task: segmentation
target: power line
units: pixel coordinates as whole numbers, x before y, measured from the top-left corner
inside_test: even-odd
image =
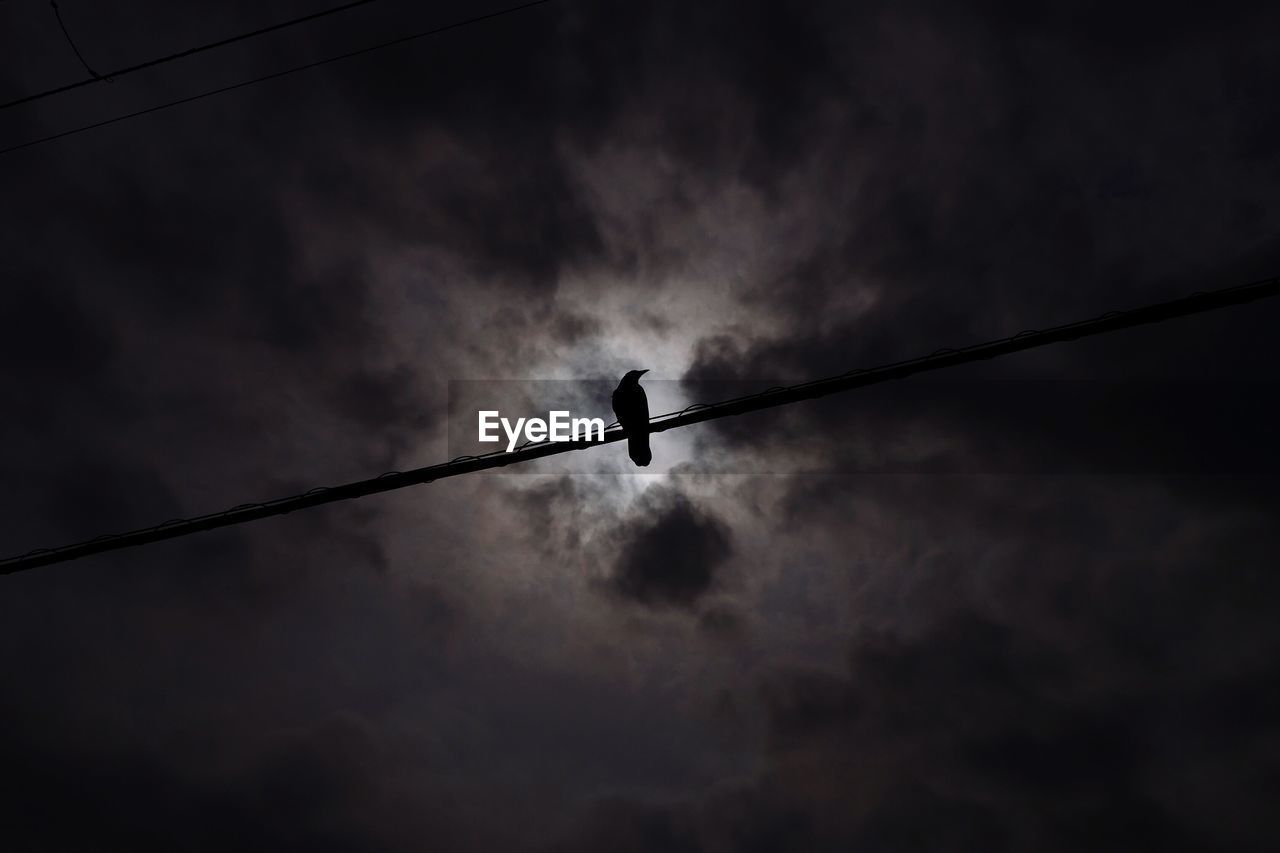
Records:
[[[81,53],[71,36],[62,18],[59,7],[56,0],[51,0],[50,4],[54,11],[57,21],[66,41],[71,47],[75,55],[87,72],[91,75],[90,82],[95,82],[102,78],[87,62]],[[1,110],[7,105],[0,105]],[[107,75],[108,80],[112,75]]]
[[[18,144],[0,150],[0,156],[24,149],[145,115],[304,71],[463,27],[504,16],[548,3],[554,0],[531,0],[531,1],[492,12],[340,54],[178,99]]]
[[[955,349],[940,349],[929,355],[867,369],[857,369],[822,379],[772,389],[713,404],[697,404],[650,419],[650,431],[655,433],[806,400],[1047,345],[1170,320],[1280,295],[1280,277],[1239,286],[1194,295],[1126,311],[1111,311],[1094,318],[1040,330],[1027,330],[1010,337]],[[8,574],[85,557],[102,552],[136,546],[420,484],[624,440],[625,434],[616,424],[606,430],[602,441],[530,442],[514,450],[457,458],[452,461],[402,472],[388,472],[374,478],[333,487],[319,487],[297,495],[260,503],[244,504],[219,513],[168,521],[159,525],[51,549],[39,549],[0,561],[0,574]]]
[[[0,104],[1,110],[53,96],[106,80],[113,80],[122,76],[246,40],[369,4],[377,0],[357,0],[348,3],[195,47],[176,53],[151,59],[140,63],[99,74],[89,66],[72,40],[63,22],[56,2],[52,3],[63,33],[91,77],[5,102]]]

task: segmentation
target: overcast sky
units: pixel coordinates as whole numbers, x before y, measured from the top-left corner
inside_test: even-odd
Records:
[[[618,443],[521,473],[479,474],[0,579],[0,846],[14,850],[587,851],[1268,850],[1280,829],[1280,551],[1275,340],[1280,304],[1261,303],[653,437],[653,472],[636,475]],[[1,156],[0,301],[0,554],[12,554],[447,459],[450,381],[557,380],[604,391],[633,367],[666,399],[696,399],[826,375],[1280,274],[1280,16],[1274,5],[779,2],[552,2],[530,10]],[[0,148],[498,8],[488,3],[382,3],[0,113]],[[85,60],[102,72],[321,9],[320,1],[61,3],[60,13]],[[0,102],[81,78],[85,73],[43,1],[0,3]]]

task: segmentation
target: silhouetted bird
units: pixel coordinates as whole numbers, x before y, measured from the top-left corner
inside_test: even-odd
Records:
[[[612,406],[618,421],[627,435],[629,457],[638,466],[649,466],[652,456],[649,445],[649,415],[646,393],[639,383],[639,378],[648,370],[633,370],[626,373],[612,395]]]

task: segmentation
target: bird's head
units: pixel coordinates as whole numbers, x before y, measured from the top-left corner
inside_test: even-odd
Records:
[[[649,371],[646,369],[644,370],[632,370],[627,372],[622,379],[622,384],[627,385],[634,385],[638,383],[640,377]]]

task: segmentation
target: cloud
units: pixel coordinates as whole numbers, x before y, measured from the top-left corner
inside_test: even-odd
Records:
[[[1276,683],[1275,394],[1244,390],[1273,382],[1275,308],[1263,305],[1006,359],[936,384],[909,383],[696,427],[691,462],[664,478],[471,476],[4,579],[0,603],[0,738],[7,824],[46,846],[217,847],[402,850],[581,849],[1267,849],[1274,832]],[[560,3],[25,150],[0,161],[11,224],[0,230],[3,540],[15,552],[441,460],[448,380],[598,376],[638,365],[754,391],[1276,272],[1275,7],[1241,5],[1209,17],[1162,5],[1075,4],[1069,14],[1006,3],[921,3]],[[386,1],[309,30],[292,30],[5,115],[12,142],[453,19],[456,8]],[[120,62],[272,23],[262,4],[212,2],[134,9],[89,3],[74,14]],[[66,42],[41,4],[3,3],[0,29],[18,34],[0,61],[5,98],[66,78]]]
[[[711,512],[692,503],[688,497],[676,491],[666,490],[645,497],[642,511],[626,520],[617,537],[617,554],[608,584],[617,595],[651,608],[692,608],[716,587],[723,569],[733,553],[730,529]]]

